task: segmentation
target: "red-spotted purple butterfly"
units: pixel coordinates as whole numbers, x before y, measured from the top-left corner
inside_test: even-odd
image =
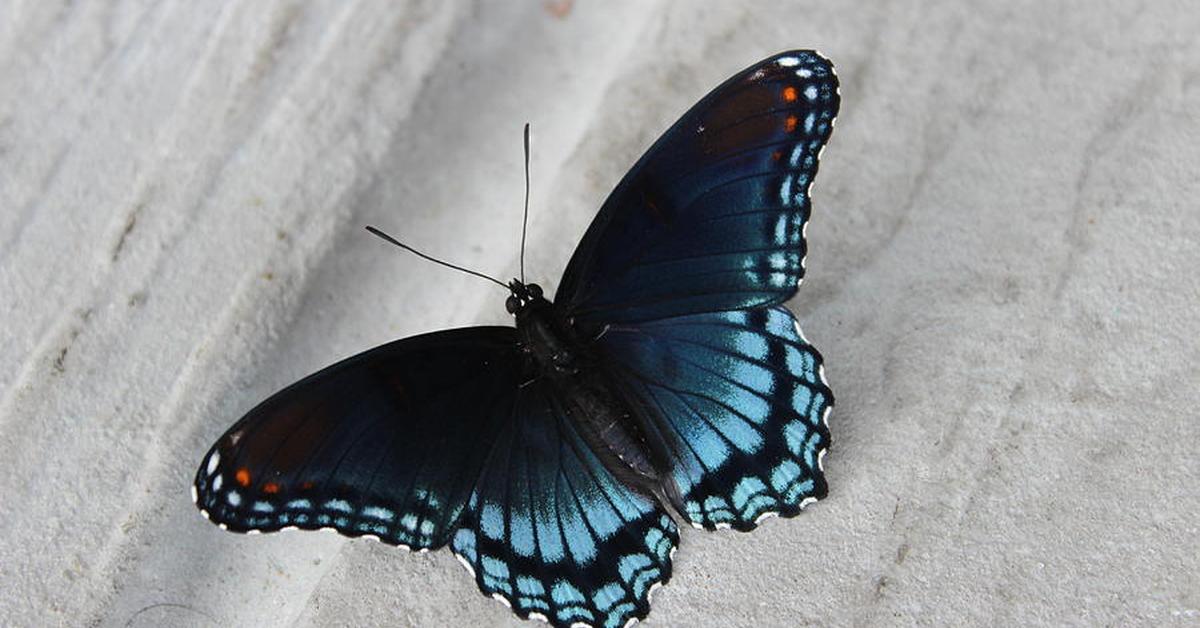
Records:
[[[790,517],[827,492],[820,461],[830,441],[825,421],[833,403],[818,352],[805,340],[784,302],[795,294],[804,269],[810,186],[840,103],[832,64],[813,51],[791,51],[766,59],[732,77],[696,104],[647,151],[606,200],[569,262],[552,303],[537,284],[512,279],[506,304],[516,327],[471,327],[430,333],[386,344],[321,370],[267,399],[230,428],[204,457],[194,481],[195,503],[210,520],[236,532],[326,528],[414,549],[451,548],[485,593],[507,604],[521,618],[540,618],[556,626],[621,626],[648,615],[650,592],[669,579],[678,536],[676,517],[700,528],[750,530],[770,514]]]

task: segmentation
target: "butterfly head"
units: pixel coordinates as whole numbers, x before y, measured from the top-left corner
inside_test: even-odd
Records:
[[[508,284],[511,294],[506,300],[505,306],[508,313],[515,315],[536,303],[545,302],[544,294],[542,288],[537,284],[533,283],[525,284],[515,278]]]

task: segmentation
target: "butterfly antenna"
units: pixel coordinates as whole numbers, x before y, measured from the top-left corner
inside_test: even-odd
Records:
[[[520,256],[520,269],[521,283],[525,284],[524,261],[528,218],[529,214],[530,178],[529,168],[530,154],[529,142],[530,130],[530,124],[526,123],[524,127],[524,141],[525,179],[525,197]]]
[[[492,277],[479,272],[440,260],[419,251],[399,241],[378,229],[372,226],[365,226],[366,230],[378,237],[388,242],[406,250],[422,258],[440,265],[482,278],[497,284],[506,290],[510,290],[509,287],[502,282]]]

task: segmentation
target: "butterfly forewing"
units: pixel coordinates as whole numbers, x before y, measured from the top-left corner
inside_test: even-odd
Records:
[[[739,73],[700,101],[654,144],[608,198],[569,263],[557,293],[556,304],[566,315],[598,329],[604,324],[635,322],[694,313],[768,306],[781,303],[793,295],[804,270],[804,226],[809,214],[809,188],[817,170],[819,154],[830,134],[839,103],[838,84],[829,61],[812,51],[797,51],[777,55]]]
[[[435,333],[393,342],[331,366],[274,395],[244,417],[219,439],[202,463],[195,481],[197,504],[214,521],[236,531],[271,531],[290,526],[308,529],[330,527],[350,536],[374,535],[390,543],[427,549],[445,544],[468,499],[495,438],[510,419],[521,367],[512,327],[476,327]]]

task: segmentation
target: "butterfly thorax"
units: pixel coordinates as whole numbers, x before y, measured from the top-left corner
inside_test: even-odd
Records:
[[[547,379],[559,394],[564,412],[601,462],[621,481],[632,488],[651,494],[661,486],[667,464],[647,438],[645,423],[599,365],[589,338],[583,337],[541,292],[535,283],[528,286],[514,286],[514,294],[521,302],[514,312],[522,352],[529,357],[532,377]],[[534,294],[518,292],[519,287]]]

